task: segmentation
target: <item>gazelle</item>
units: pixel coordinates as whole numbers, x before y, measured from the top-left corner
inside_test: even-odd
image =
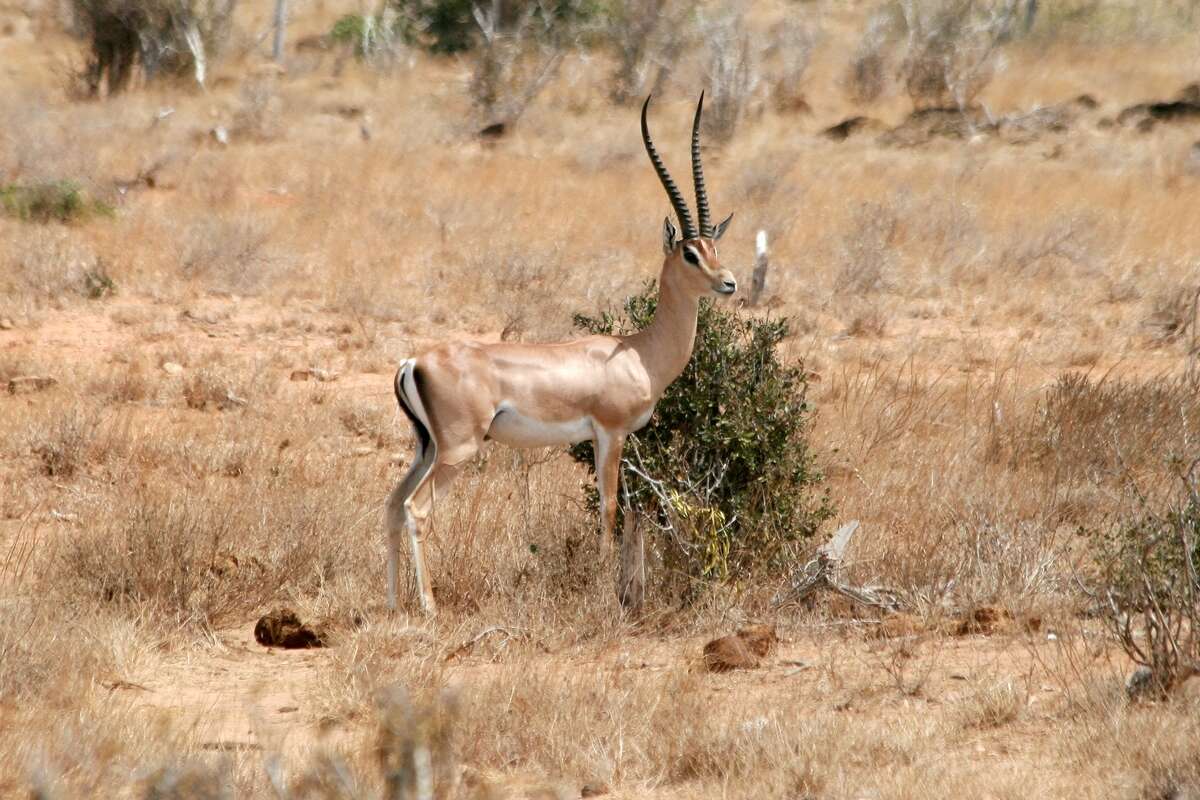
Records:
[[[605,555],[611,552],[621,454],[626,437],[648,423],[659,397],[684,369],[692,354],[700,299],[711,294],[730,296],[737,290],[734,276],[720,264],[715,247],[733,216],[712,225],[699,148],[703,93],[694,114],[691,148],[698,226],[653,144],[647,124],[648,96],[641,110],[641,133],[648,156],[669,198],[683,231],[680,239],[669,216],[663,226],[664,261],[660,275],[658,305],[653,321],[645,329],[628,336],[599,335],[556,344],[455,342],[440,344],[402,363],[393,382],[397,400],[416,431],[417,445],[413,463],[388,498],[385,510],[389,552],[388,601],[392,610],[397,604],[399,549],[407,531],[422,610],[434,614],[435,603],[422,549],[421,523],[459,470],[490,439],[517,447],[558,446],[593,440],[601,516],[601,548]]]

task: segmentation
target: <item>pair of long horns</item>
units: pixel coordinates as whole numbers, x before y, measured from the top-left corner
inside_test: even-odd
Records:
[[[647,97],[641,111],[641,128],[644,144],[651,162],[668,196],[681,225],[683,239],[713,236],[714,230],[711,219],[701,160],[700,127],[704,96],[702,91],[695,113],[691,142],[692,169],[699,220],[699,228],[694,223],[690,211],[677,185],[671,177],[650,136],[647,120],[647,113],[651,97]]]

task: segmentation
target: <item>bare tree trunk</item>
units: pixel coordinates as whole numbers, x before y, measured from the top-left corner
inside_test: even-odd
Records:
[[[619,601],[624,608],[635,613],[641,610],[645,595],[645,566],[642,528],[637,522],[637,514],[631,509],[625,509],[620,548],[620,556],[617,591]]]
[[[751,306],[756,306],[764,290],[769,264],[769,258],[767,234],[765,230],[760,230],[756,237],[756,256],[754,269],[752,275],[751,293],[749,302]]]
[[[1024,18],[1024,29],[1027,34],[1032,29],[1035,23],[1038,10],[1038,0],[1027,0]]]
[[[287,18],[287,0],[276,0],[274,19],[273,59],[276,63],[280,63],[283,58]]]

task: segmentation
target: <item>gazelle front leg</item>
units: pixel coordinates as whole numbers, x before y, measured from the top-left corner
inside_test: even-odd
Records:
[[[617,494],[619,483],[619,467],[625,438],[624,434],[596,427],[594,441],[595,467],[601,519],[600,542],[601,555],[606,559],[610,556],[613,548]]]

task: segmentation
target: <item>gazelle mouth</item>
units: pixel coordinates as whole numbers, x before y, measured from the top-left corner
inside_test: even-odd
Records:
[[[716,293],[724,295],[730,295],[734,294],[736,290],[736,286],[730,286],[727,285],[719,287],[714,287],[713,289]]]

